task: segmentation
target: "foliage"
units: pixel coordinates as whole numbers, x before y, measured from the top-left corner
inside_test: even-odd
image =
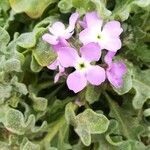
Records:
[[[107,150],[146,150],[150,149],[150,107],[150,54],[149,50],[150,32],[150,0],[55,0],[1,0],[0,3],[0,92],[0,149],[9,150],[14,150],[18,149],[25,150],[67,150],[71,149],[76,150]],[[54,85],[53,78],[55,74],[46,67],[57,57],[50,45],[42,41],[42,35],[48,31],[48,26],[52,25],[56,20],[60,20],[67,24],[69,16],[72,12],[77,11],[82,15],[95,9],[105,21],[114,19],[120,21],[124,30],[121,38],[123,45],[118,54],[119,56],[116,60],[121,58],[127,64],[128,72],[124,77],[124,84],[122,88],[118,89],[111,87],[107,82],[102,86],[95,87],[89,86],[79,94],[75,94],[68,90],[63,79]]]

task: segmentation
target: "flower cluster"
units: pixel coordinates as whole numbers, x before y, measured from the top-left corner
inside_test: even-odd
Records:
[[[42,36],[43,40],[51,44],[58,57],[53,63],[48,66],[49,69],[54,70],[59,70],[55,77],[54,82],[57,82],[61,76],[67,76],[67,84],[68,88],[76,93],[80,91],[85,88],[87,84],[91,84],[97,86],[104,82],[107,78],[108,80],[114,87],[119,88],[123,85],[123,76],[126,72],[126,65],[122,62],[113,62],[113,58],[118,50],[121,48],[121,41],[119,37],[123,30],[120,25],[119,21],[111,21],[104,24],[103,20],[98,16],[96,12],[88,12],[84,17],[82,21],[79,21],[79,14],[77,13],[72,14],[69,20],[69,26],[66,28],[62,22],[57,22],[52,25],[49,29],[50,35],[48,32]],[[68,40],[73,37],[75,27],[77,23],[81,26],[82,30],[77,37],[80,38],[74,40],[78,42],[78,48],[80,45],[80,49],[75,48],[75,45]],[[67,72],[67,68],[71,68],[69,67],[74,67],[74,71],[69,74]],[[108,53],[104,57],[104,59],[100,61],[101,56],[103,51]],[[105,63],[107,67],[103,68],[103,67]],[[102,64],[98,64],[101,62]]]

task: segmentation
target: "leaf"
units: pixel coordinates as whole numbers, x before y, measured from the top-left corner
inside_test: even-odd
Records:
[[[5,84],[0,84],[0,104],[1,104],[7,99],[11,96],[12,88],[12,86]]]
[[[37,18],[41,16],[46,8],[51,4],[57,2],[57,0],[46,0],[42,1],[36,0],[29,0],[31,1],[25,0],[9,0],[11,6],[14,11],[18,13],[25,12],[29,17],[33,18]]]
[[[36,144],[35,144],[31,142],[26,138],[24,138],[21,144],[20,149],[23,150],[40,150],[40,145]]]
[[[118,134],[123,136],[124,137],[128,140],[137,140],[138,142],[139,136],[143,131],[143,127],[144,126],[140,125],[140,119],[138,115],[137,117],[137,112],[134,110],[132,108],[131,102],[128,101],[128,104],[126,99],[126,103],[121,107],[114,101],[112,100],[108,94],[105,94],[106,97],[108,101],[110,109],[110,113],[109,116],[114,119],[118,121]]]
[[[34,32],[30,32],[28,33],[24,33],[19,36],[17,40],[17,44],[22,47],[25,48],[31,48],[35,46],[36,42],[36,40]]]
[[[11,108],[7,108],[6,106],[5,111],[6,111],[5,114],[5,119],[3,119],[3,123],[6,129],[13,133],[20,135],[23,135],[25,133],[34,133],[38,132],[42,130],[46,127],[47,123],[44,121],[40,127],[36,127],[35,124],[35,117],[34,115],[30,115],[25,122],[25,119],[22,113],[18,110],[13,109]]]
[[[45,111],[47,107],[48,102],[47,99],[46,99],[42,97],[36,97],[36,95],[32,93],[31,93],[29,97],[32,99],[33,103],[33,108],[37,111]]]
[[[61,128],[59,131],[58,136],[58,141],[57,148],[61,150],[70,150],[72,147],[69,143],[68,139],[69,135],[69,126],[66,122]]]
[[[81,113],[76,116],[75,115],[74,110],[78,107],[74,104],[72,103],[68,103],[70,104],[67,104],[65,112],[65,117],[67,121],[67,123],[69,123],[74,126],[75,130],[74,128],[75,131],[79,136],[84,145],[89,146],[91,143],[91,134],[99,134],[104,133],[107,129],[109,125],[109,121],[104,115],[95,113],[94,111],[90,109],[86,109],[85,111]]]
[[[4,67],[4,71],[7,72],[13,72],[11,71],[21,72],[21,63],[18,59],[14,58],[10,58],[12,59],[9,59],[5,62]]]
[[[134,2],[132,2],[140,7],[146,7],[150,5],[150,1],[148,0],[142,1],[144,0],[134,0]]]
[[[66,106],[65,113],[65,118],[68,124],[70,124],[74,125],[75,119],[75,112],[74,112],[77,107],[75,104],[70,102],[70,104],[69,102]]]
[[[23,127],[24,123],[24,118],[21,112],[17,110],[13,109],[9,109],[6,113],[5,122],[4,121],[5,126],[8,130],[12,132],[20,135],[24,134],[23,128],[25,127]]]
[[[101,18],[105,19],[104,20],[108,18],[111,14],[111,11],[106,8],[106,1],[104,0],[91,0],[95,5],[97,11]]]
[[[11,84],[13,85],[15,90],[21,94],[26,95],[28,92],[27,88],[25,84],[21,83],[18,82],[18,79],[15,75],[11,80]]]
[[[89,104],[95,103],[93,102],[98,101],[99,98],[101,93],[101,87],[97,87],[90,85],[88,86],[87,87],[85,95],[85,99],[89,102]]]
[[[9,0],[1,0],[0,3],[0,7],[5,11],[7,11],[10,7]]]
[[[1,42],[0,47],[0,51],[4,51],[3,50],[6,46],[8,43],[10,39],[10,37],[7,31],[1,27],[0,28],[0,44]]]
[[[146,117],[150,116],[150,108],[146,109],[145,108],[144,112],[143,112],[145,117]]]
[[[58,7],[59,7],[61,12],[63,13],[67,13],[71,11],[72,6],[73,8],[72,1],[73,0],[62,0],[58,3]]]
[[[143,105],[146,101],[146,100],[150,98],[150,92],[147,91],[150,91],[150,79],[149,77],[150,73],[150,69],[142,71],[136,70],[138,71],[134,73],[133,80],[133,88],[135,89],[136,93],[133,99],[133,105],[135,109],[139,109],[143,107]]]
[[[149,0],[144,1],[140,0],[129,0],[123,1],[117,0],[116,2],[115,9],[113,11],[112,15],[112,19],[118,19],[122,21],[123,21],[127,20],[129,16],[132,11],[132,9],[134,9],[137,4],[138,6],[143,8],[144,7],[148,7],[150,3]]]
[[[42,70],[42,66],[39,65],[35,59],[33,55],[32,54],[32,58],[31,62],[30,67],[33,72],[40,72]]]
[[[47,66],[51,63],[56,59],[56,55],[52,49],[50,45],[43,41],[41,37],[42,35],[40,32],[39,35],[40,33],[39,38],[35,47],[32,49],[33,53],[33,54],[35,58],[39,64],[39,65],[43,66]]]
[[[91,0],[72,0],[72,4],[74,8],[75,7],[76,8],[79,13],[80,11],[80,14],[85,14],[86,12],[94,10],[94,7],[95,9],[93,2],[92,4]]]
[[[4,142],[0,141],[0,149],[5,150],[10,150],[10,148],[9,144],[8,144]]]

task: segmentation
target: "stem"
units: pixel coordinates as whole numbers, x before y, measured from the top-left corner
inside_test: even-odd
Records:
[[[59,87],[49,94],[45,96],[47,99],[51,99],[52,97],[56,95],[56,93],[65,85],[63,84],[59,86]]]
[[[130,137],[130,134],[128,128],[125,124],[124,120],[123,120],[121,115],[119,111],[119,109],[116,104],[115,106],[115,102],[112,101],[112,100],[106,92],[103,93],[106,98],[107,102],[108,100],[109,105],[113,112],[116,117],[116,119],[120,124],[121,125],[123,130],[122,131],[127,139],[131,138]]]
[[[48,133],[42,141],[47,142],[45,143],[50,143],[51,141],[58,132],[60,128],[64,125],[65,121],[65,119],[64,114],[61,118],[52,124],[50,126],[48,130]]]
[[[23,52],[21,53],[24,55],[28,53],[29,52],[31,51],[28,49]]]
[[[46,82],[48,81],[45,82],[40,84],[36,87],[40,90],[45,89],[45,88],[50,87],[54,85],[53,81],[50,81]],[[56,84],[55,83],[55,85],[56,85]]]

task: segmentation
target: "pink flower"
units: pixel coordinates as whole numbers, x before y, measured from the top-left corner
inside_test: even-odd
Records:
[[[67,68],[68,67],[74,67],[75,69],[75,71],[68,76],[67,79],[67,84],[69,89],[74,91],[76,93],[80,91],[85,88],[88,82],[93,85],[99,85],[103,82],[105,81],[105,70],[99,66],[97,65],[92,65],[91,62],[100,60],[101,52],[99,45],[95,43],[90,43],[80,48],[80,57],[78,54],[76,50],[70,47],[62,47],[58,52],[58,57],[59,61],[63,67]]]
[[[47,68],[51,70],[57,70],[58,68],[58,72],[55,76],[54,79],[54,83],[58,82],[59,78],[64,75],[66,75],[65,70],[65,69],[60,63],[58,57],[57,58],[53,63],[48,65]],[[54,49],[57,54],[58,52],[59,51],[61,47],[67,47],[68,46],[69,47],[70,46],[68,42],[65,40],[60,38],[60,40],[58,44],[56,45],[51,46],[53,47],[53,51]]]
[[[83,21],[80,21],[80,25],[85,29],[79,34],[79,38],[80,40],[84,45],[88,43],[93,42],[97,43],[102,47],[100,48],[115,52],[121,48],[121,41],[119,36],[123,31],[123,29],[121,27],[119,22],[117,21],[111,21],[107,23],[102,27],[103,23],[103,22],[98,16],[96,12],[90,12],[92,13],[87,13],[84,18]]]
[[[108,67],[106,70],[106,75],[109,81],[113,86],[117,88],[121,88],[123,84],[123,77],[127,71],[126,66],[123,62],[112,62],[112,60],[115,54],[114,52],[108,52],[105,57],[105,63],[107,63]]]
[[[52,34],[49,34],[47,33],[42,36],[43,40],[47,42],[52,45],[55,45],[59,43],[60,38],[63,39],[68,39],[73,35],[76,22],[79,16],[79,14],[77,13],[73,13],[70,18],[69,21],[69,25],[66,29],[65,26],[62,22],[56,22],[50,27],[49,28],[49,32]]]
[[[64,75],[65,75],[65,69],[60,63],[58,59],[56,59],[53,63],[47,66],[48,69],[53,70],[57,70],[58,68],[58,74],[57,72],[54,78],[54,83],[58,82],[59,78]]]

